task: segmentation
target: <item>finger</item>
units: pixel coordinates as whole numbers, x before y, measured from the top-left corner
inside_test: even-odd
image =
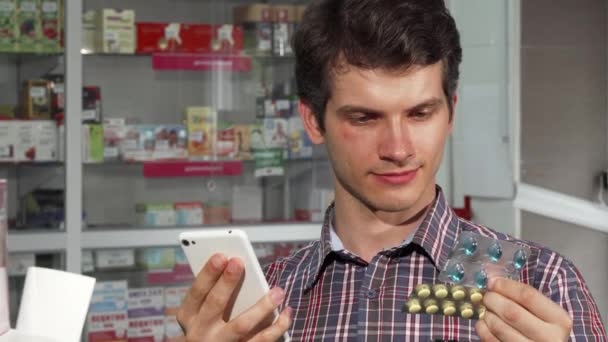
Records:
[[[274,342],[279,340],[285,333],[289,328],[291,324],[293,311],[290,307],[286,307],[279,316],[279,318],[269,327],[263,330],[254,336],[249,342]]]
[[[555,303],[550,299],[534,288],[530,286],[513,280],[502,278],[495,278],[490,281],[489,287],[490,291],[496,292],[508,298],[522,306],[535,316],[548,323],[554,323],[563,326],[569,326],[570,318],[567,312],[559,305]]]
[[[228,309],[229,303],[233,298],[233,295],[237,287],[240,283],[244,272],[244,267],[242,261],[238,258],[231,258],[219,279],[208,294],[202,304],[198,313],[198,318],[199,322],[211,322],[222,318],[224,312]]]
[[[478,320],[475,327],[478,335],[479,336],[481,341],[484,342],[499,342],[499,341],[490,331],[487,325],[484,320]]]
[[[253,306],[228,323],[225,327],[226,334],[234,339],[240,339],[246,336],[251,336],[256,329],[262,329],[268,326],[261,326],[261,325],[267,317],[271,317],[274,310],[283,302],[285,295],[284,291],[279,288],[273,288],[269,293],[264,296]],[[272,320],[266,324],[268,325],[272,324]]]
[[[180,326],[187,327],[191,319],[197,316],[204,299],[220,277],[226,266],[227,260],[225,256],[221,254],[216,254],[212,256],[199,273],[185,297],[176,315]]]
[[[483,302],[487,309],[499,317],[504,322],[518,331],[524,336],[533,340],[541,340],[546,338],[546,332],[551,330],[550,325],[534,315],[520,305],[496,292],[487,292],[483,299]]]
[[[531,341],[525,337],[513,328],[503,321],[498,316],[491,312],[488,311],[487,310],[483,320],[491,333],[494,336],[500,341],[526,342]]]

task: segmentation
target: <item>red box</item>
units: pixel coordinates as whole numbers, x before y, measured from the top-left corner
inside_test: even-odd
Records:
[[[165,52],[192,53],[240,53],[243,49],[243,32],[242,27],[235,25],[184,24],[176,23],[164,23],[141,22],[136,23],[137,35],[137,53],[143,54]]]

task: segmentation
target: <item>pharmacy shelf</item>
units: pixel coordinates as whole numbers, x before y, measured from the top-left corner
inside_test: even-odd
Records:
[[[38,231],[32,232],[17,232],[9,231],[8,238],[8,249],[9,253],[34,252],[48,252],[65,251],[67,243],[66,240],[66,233],[62,231],[50,232],[45,231],[45,232]]]
[[[247,233],[251,242],[274,242],[307,241],[319,239],[321,230],[321,223],[280,223],[275,224],[255,225],[236,225],[193,227],[163,228],[154,229],[146,228],[125,228],[97,229],[93,231],[83,231],[81,247],[85,249],[122,248],[153,247],[176,245],[178,244],[178,237],[181,232],[200,229],[202,230],[217,229],[242,229]]]

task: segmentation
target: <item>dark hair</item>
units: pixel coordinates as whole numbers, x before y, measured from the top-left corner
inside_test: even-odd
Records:
[[[413,66],[424,66],[443,61],[443,89],[448,101],[451,121],[452,107],[451,99],[456,89],[459,75],[459,67],[462,57],[459,34],[454,21],[446,8],[443,0],[317,0],[309,5],[304,15],[302,23],[294,35],[293,44],[296,57],[296,82],[300,99],[312,108],[320,128],[324,130],[324,116],[326,105],[331,95],[331,76],[341,69],[350,65],[365,69],[406,70]]]

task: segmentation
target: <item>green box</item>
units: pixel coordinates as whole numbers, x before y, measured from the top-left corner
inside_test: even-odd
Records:
[[[35,53],[41,52],[39,43],[41,31],[40,18],[40,0],[17,0],[17,7],[18,43],[18,52]]]
[[[0,0],[0,52],[15,52],[17,49],[16,43],[18,38],[17,15],[16,0]]]
[[[137,252],[137,264],[143,268],[147,270],[169,270],[173,269],[176,263],[176,259],[175,248],[146,248]]]
[[[47,53],[56,53],[61,52],[62,16],[62,1],[58,0],[42,0],[40,8],[40,24],[41,28],[39,46],[40,44],[40,52]]]

